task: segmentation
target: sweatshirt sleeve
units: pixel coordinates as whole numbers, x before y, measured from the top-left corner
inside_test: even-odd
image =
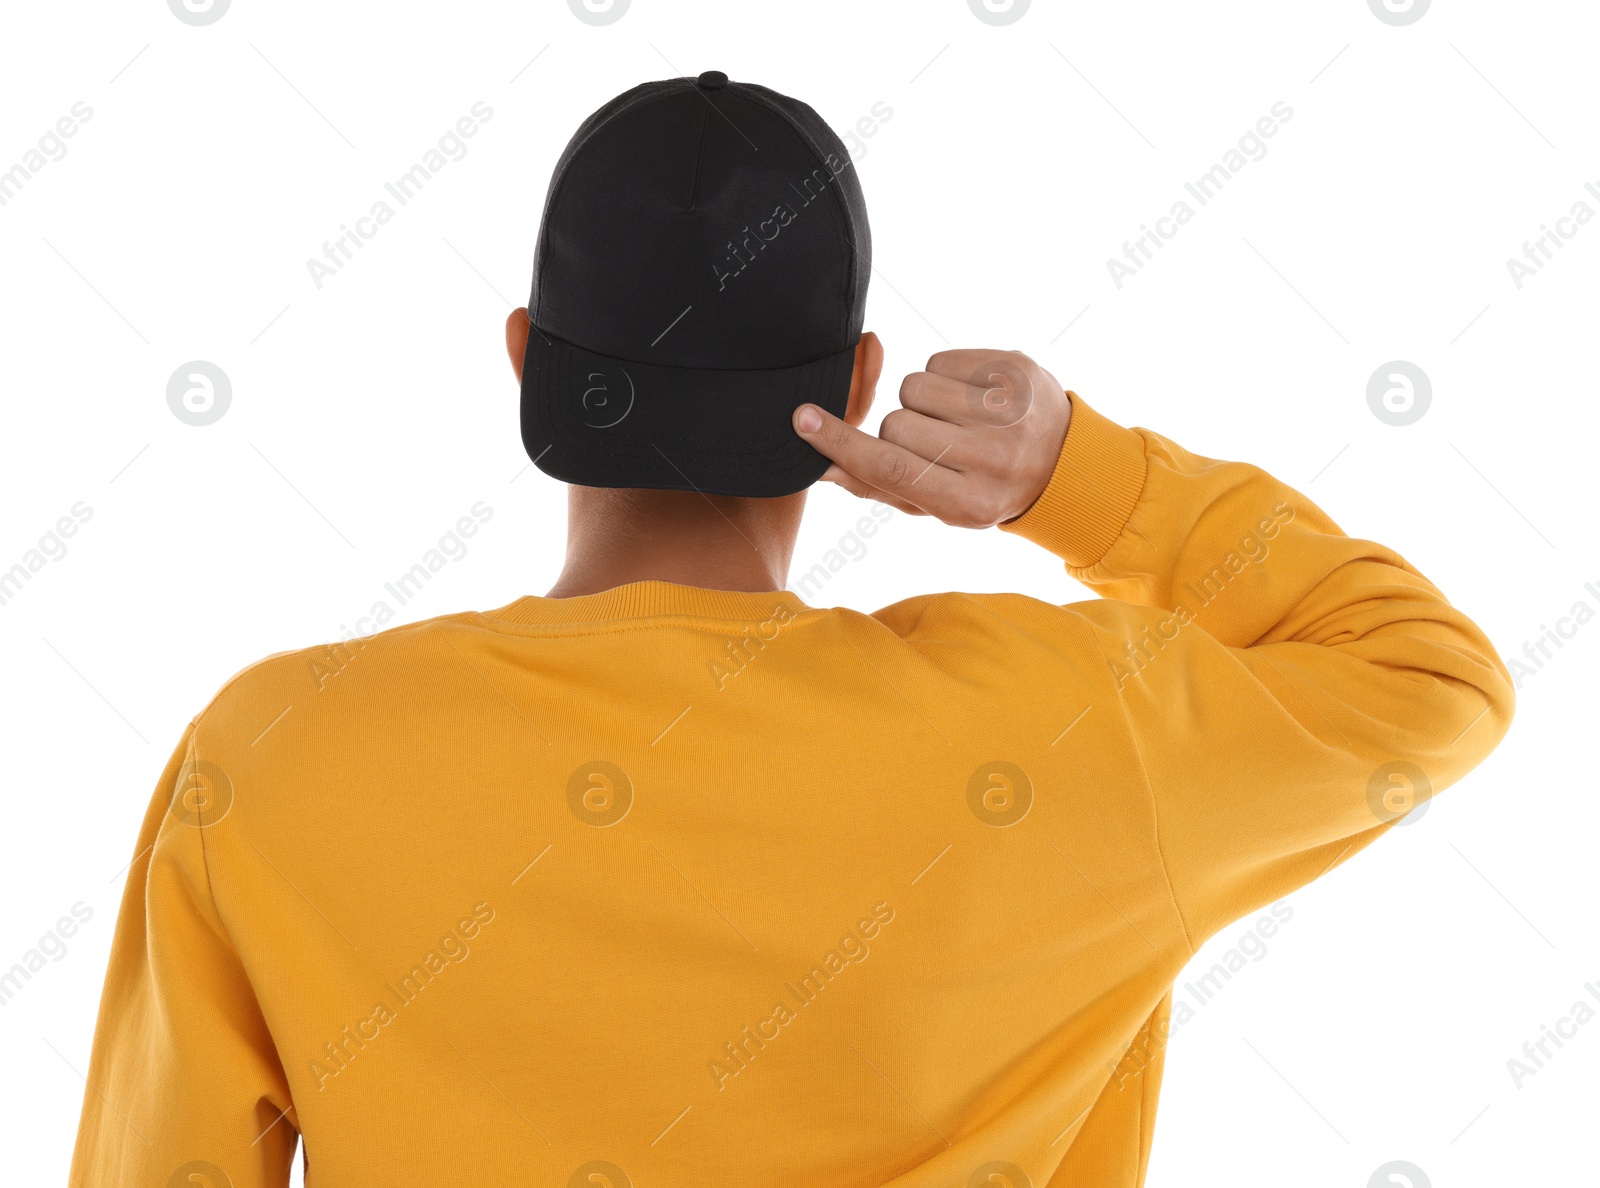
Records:
[[[1346,536],[1312,501],[1253,465],[1198,457],[1155,432],[1118,426],[1070,392],[1074,410],[1060,459],[1045,492],[1025,515],[1003,527],[1053,551],[1100,599],[1071,607],[1088,620],[1110,672],[1106,698],[1124,719],[1150,785],[1162,862],[1192,947],[1241,916],[1322,875],[1476,766],[1504,736],[1514,712],[1514,691],[1506,668],[1481,630],[1399,555],[1382,545]]]
[[[131,1185],[209,1185],[213,1188],[285,1188],[296,1142],[288,1085],[252,987],[213,899],[205,860],[205,830],[227,813],[233,792],[225,774],[197,755],[192,722],[166,767],[146,815],[127,880],[103,991],[69,1188],[124,1188]]]

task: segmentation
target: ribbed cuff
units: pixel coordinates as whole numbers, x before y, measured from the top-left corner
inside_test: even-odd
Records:
[[[1000,525],[1001,530],[1018,534],[1051,551],[1072,568],[1087,568],[1100,560],[1119,536],[1140,497],[1147,472],[1143,438],[1098,413],[1071,391],[1072,413],[1066,439],[1049,483],[1034,505],[1021,517]]]

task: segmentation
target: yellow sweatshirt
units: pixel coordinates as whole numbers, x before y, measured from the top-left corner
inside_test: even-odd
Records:
[[[1484,634],[1391,549],[1345,536],[1313,502],[1253,466],[1198,457],[1152,431],[1118,427],[1075,396],[1070,431],[1048,490],[1011,529],[1049,549],[1102,598],[1060,607],[1022,595],[930,594],[869,614],[807,607],[791,592],[736,594],[648,581],[573,599],[522,598],[494,612],[448,615],[347,644],[273,656],[234,678],[190,725],[162,777],[136,847],[104,993],[71,1182],[77,1188],[283,1186],[299,1133],[312,1188],[493,1184],[659,1188],[965,1188],[968,1184],[1137,1186],[1145,1175],[1175,979],[1204,939],[1310,881],[1370,843],[1404,810],[1462,777],[1498,743],[1513,716],[1513,684]]]

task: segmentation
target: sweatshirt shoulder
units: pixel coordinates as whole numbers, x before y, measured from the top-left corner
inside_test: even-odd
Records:
[[[1000,700],[1016,696],[1017,690],[1054,688],[1069,680],[1083,687],[1105,685],[1110,679],[1104,628],[1084,612],[1094,604],[1058,605],[1022,594],[948,592],[915,597],[882,609],[872,617],[899,638],[900,645],[917,658],[917,662],[943,673],[966,689],[992,689]]]
[[[1076,634],[1090,626],[1077,605],[1059,605],[1018,593],[971,593],[954,591],[916,596],[875,611],[872,617],[908,641],[920,636],[961,634],[988,641],[997,634],[1013,636],[1020,632],[1034,637],[1041,643],[1061,637],[1062,633]]]
[[[273,653],[243,668],[225,682],[192,722],[196,732],[204,731],[209,737],[249,742],[300,705],[336,683],[345,670],[358,664],[360,656],[383,655],[403,661],[407,651],[425,652],[453,627],[470,624],[478,618],[478,612],[464,611],[401,625],[364,636],[349,638]]]

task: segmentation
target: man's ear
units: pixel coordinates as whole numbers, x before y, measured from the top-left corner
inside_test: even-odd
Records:
[[[527,344],[531,328],[531,322],[527,309],[523,307],[515,310],[508,316],[505,326],[506,347],[517,382],[521,383]],[[859,349],[857,366],[859,367]]]
[[[884,355],[880,340],[874,333],[869,331],[862,334],[857,346],[854,361],[851,385],[845,419],[848,424],[859,428],[866,418],[872,406],[878,381],[883,367]],[[524,343],[527,331],[523,329]]]

